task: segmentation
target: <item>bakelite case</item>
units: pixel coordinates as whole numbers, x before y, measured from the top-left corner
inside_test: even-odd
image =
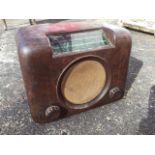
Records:
[[[19,58],[22,72],[26,90],[31,114],[35,122],[41,123],[45,123],[59,119],[64,117],[91,109],[114,101],[122,98],[124,94],[125,89],[125,85],[128,68],[131,46],[131,40],[130,33],[126,29],[100,23],[96,24],[89,22],[67,22],[65,23],[47,24],[37,25],[21,28],[18,31],[16,37]],[[77,62],[83,61],[84,60],[94,60],[101,63],[104,67],[106,72],[106,80],[104,88],[99,95],[92,100],[84,104],[73,104],[67,101],[64,97],[61,91],[61,83],[64,76],[68,69]],[[109,43],[101,48],[97,48],[84,51],[73,52],[69,52],[58,54],[54,54],[50,41],[48,36],[52,34],[62,34],[74,32],[80,32],[91,31],[94,30],[103,30],[104,35],[108,39]]]

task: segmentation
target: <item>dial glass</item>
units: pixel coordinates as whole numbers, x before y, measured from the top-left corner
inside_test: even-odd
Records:
[[[53,35],[49,35],[48,37],[50,41],[53,51],[53,52],[57,54],[67,52],[76,52],[89,50],[94,49],[102,48],[104,46],[109,44],[109,42],[105,35],[103,34],[103,30],[95,30],[91,31],[79,32],[69,33]]]

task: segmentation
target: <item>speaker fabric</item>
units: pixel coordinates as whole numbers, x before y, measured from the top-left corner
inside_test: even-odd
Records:
[[[69,101],[70,103],[75,104],[84,104],[91,101],[99,95],[103,89],[105,85],[106,79],[106,72],[104,67],[100,62],[93,60],[83,60],[73,65],[69,68],[62,81],[61,88],[62,94],[63,94],[65,99]]]

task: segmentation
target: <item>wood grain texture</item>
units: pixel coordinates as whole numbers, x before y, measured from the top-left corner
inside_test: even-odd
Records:
[[[29,103],[30,110],[33,118],[36,122],[43,123],[53,121],[51,113],[47,118],[45,114],[46,109],[52,106],[60,106],[60,115],[57,119],[88,110],[89,109],[106,104],[119,99],[123,96],[124,92],[129,60],[131,45],[131,38],[129,33],[127,30],[113,26],[100,24],[96,24],[84,22],[72,23],[46,24],[30,26],[28,27],[19,29],[16,36],[18,51],[19,58],[24,81],[28,99]],[[93,58],[100,62],[104,64],[106,71],[107,79],[106,77],[105,88],[98,98],[89,102],[85,104],[79,105],[72,105],[62,98],[60,84],[61,86],[61,81],[59,81],[64,70],[68,66],[78,59],[84,58],[89,60]],[[111,44],[108,45],[100,49],[95,49],[87,51],[82,52],[68,53],[60,55],[54,55],[48,39],[47,35],[50,34],[73,32],[78,32],[90,30],[94,30],[95,29],[102,29]],[[122,95],[117,97],[109,98],[108,92],[116,86],[120,89]]]

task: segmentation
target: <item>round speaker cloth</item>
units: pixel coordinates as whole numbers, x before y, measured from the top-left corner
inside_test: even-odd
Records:
[[[95,60],[85,60],[81,61],[72,65],[67,71],[64,76],[62,80],[61,86],[61,90],[63,95],[66,100],[73,104],[83,104],[87,103],[91,101],[99,95],[103,89],[105,85],[106,81],[106,72],[104,66],[99,62]]]

